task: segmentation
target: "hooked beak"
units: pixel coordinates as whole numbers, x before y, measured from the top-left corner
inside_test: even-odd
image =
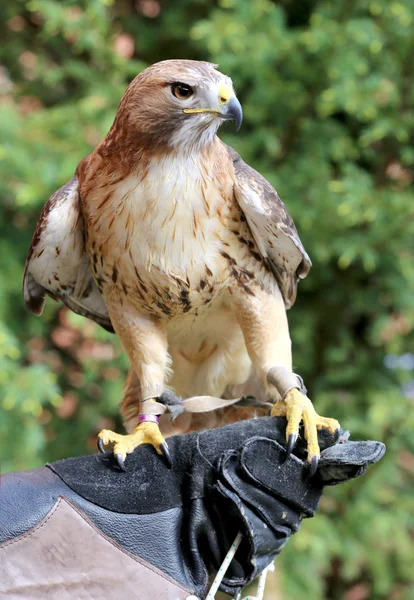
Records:
[[[231,87],[227,85],[222,85],[219,90],[219,108],[195,108],[183,109],[184,113],[189,114],[212,113],[224,120],[234,120],[236,125],[236,131],[239,131],[243,118],[243,111],[240,103]]]
[[[241,105],[239,101],[235,95],[233,95],[226,104],[222,108],[221,114],[224,120],[234,120],[236,127],[236,131],[239,131],[242,123],[243,117],[243,113]]]

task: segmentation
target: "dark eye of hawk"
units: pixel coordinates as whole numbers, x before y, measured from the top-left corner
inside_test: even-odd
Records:
[[[172,92],[175,97],[183,100],[189,98],[192,94],[193,96],[193,89],[188,85],[183,83],[177,82],[172,84],[171,89]]]

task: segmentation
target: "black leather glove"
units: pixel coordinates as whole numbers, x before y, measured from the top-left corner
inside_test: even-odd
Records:
[[[170,438],[168,442],[174,466],[170,470],[150,446],[141,446],[129,457],[126,473],[119,470],[111,453],[63,460],[34,471],[5,475],[0,481],[0,592],[13,599],[14,590],[29,589],[28,598],[52,598],[139,598],[143,600],[180,600],[194,595],[204,599],[212,575],[216,573],[237,533],[242,531],[243,539],[220,588],[233,596],[259,574],[281,550],[290,536],[298,530],[302,517],[313,517],[324,486],[341,483],[363,474],[367,465],[379,461],[386,449],[380,442],[350,442],[339,432],[334,436],[322,431],[318,440],[322,451],[318,471],[313,478],[305,461],[306,445],[299,442],[290,458],[286,461],[285,442],[286,419],[266,417],[242,422],[215,430]]]

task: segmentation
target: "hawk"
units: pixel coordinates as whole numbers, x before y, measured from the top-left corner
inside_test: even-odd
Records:
[[[134,79],[123,96],[110,131],[93,152],[79,163],[74,177],[51,197],[42,210],[25,266],[23,289],[25,304],[35,315],[41,315],[46,295],[59,299],[73,311],[89,318],[118,335],[131,364],[121,405],[128,436],[104,430],[99,435],[100,445],[112,443],[121,468],[128,453],[141,443],[152,443],[159,453],[169,450],[156,422],[141,422],[134,428],[143,401],[162,398],[168,389],[185,398],[205,394],[220,398],[233,398],[243,390],[255,389],[258,396],[274,403],[270,414],[287,416],[288,455],[294,446],[302,419],[312,471],[316,470],[319,454],[317,428],[338,429],[338,421],[318,416],[292,369],[291,343],[286,311],[295,302],[298,280],[305,277],[312,265],[287,210],[273,187],[215,134],[225,120],[234,120],[238,130],[242,121],[242,109],[234,91],[231,79],[217,70],[217,65],[194,60],[166,60],[150,66]],[[207,426],[199,416],[198,422],[182,424],[183,428]]]

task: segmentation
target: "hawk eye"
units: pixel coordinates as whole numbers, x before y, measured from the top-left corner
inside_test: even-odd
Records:
[[[189,85],[177,82],[172,84],[171,89],[172,92],[175,97],[183,100],[188,98],[193,94],[193,90]]]

